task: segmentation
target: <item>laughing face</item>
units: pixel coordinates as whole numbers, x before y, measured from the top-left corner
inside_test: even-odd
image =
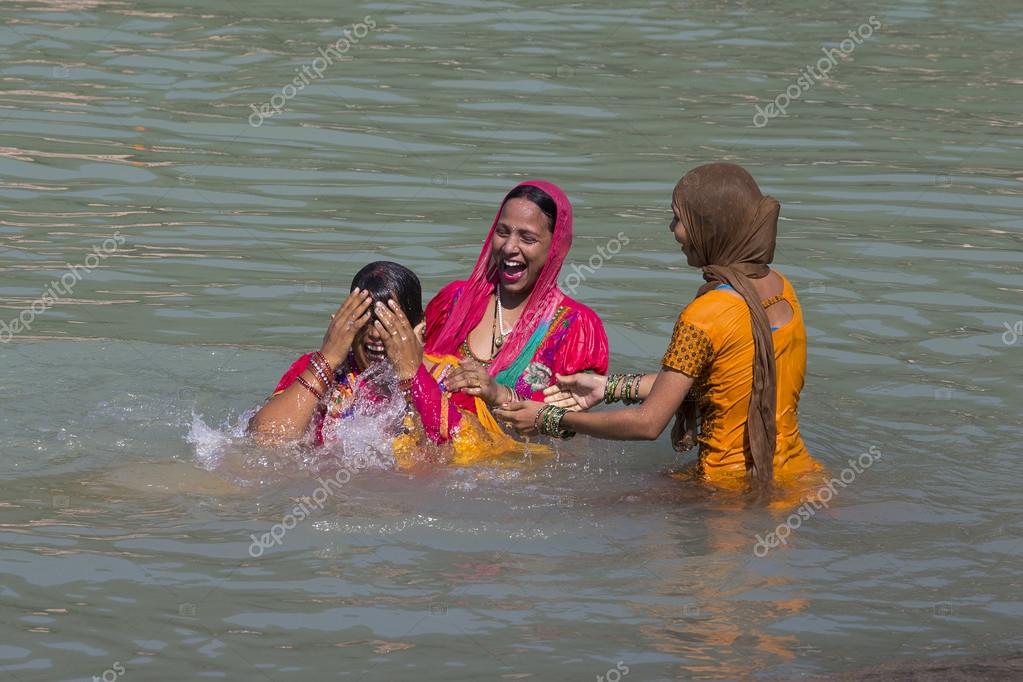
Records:
[[[513,198],[506,202],[499,217],[491,245],[491,258],[496,267],[502,290],[511,294],[528,295],[532,290],[546,262],[552,241],[552,223],[536,204],[526,198]]]
[[[379,332],[371,322],[360,330],[352,344],[352,350],[360,372],[372,364],[387,360],[386,350]]]
[[[352,343],[351,349],[358,369],[361,372],[371,365],[382,362],[391,362],[380,332],[373,322],[379,319],[374,313],[367,325],[358,331]],[[422,320],[412,328],[415,336],[420,344],[424,342],[425,320]],[[385,302],[389,299],[399,300],[399,296],[396,292],[380,295],[379,291],[374,297],[376,301]],[[401,309],[406,319],[411,317],[415,319],[421,316],[421,307],[418,315],[411,313],[406,307]]]

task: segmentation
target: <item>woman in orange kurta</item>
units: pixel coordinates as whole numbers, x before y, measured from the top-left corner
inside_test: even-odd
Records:
[[[599,437],[622,440],[656,439],[676,415],[673,443],[681,451],[699,442],[698,474],[719,483],[741,483],[748,479],[759,488],[768,488],[776,479],[819,469],[799,435],[797,408],[806,368],[806,335],[799,303],[789,281],[767,265],[773,261],[780,204],[762,193],[750,174],[735,164],[713,163],[689,171],[676,186],[672,203],[674,217],[670,228],[692,267],[700,267],[707,282],[679,317],[659,373],[646,375],[575,375],[563,378],[547,392],[549,404],[530,402],[512,403],[495,413],[523,432],[568,437],[580,432]],[[619,401],[640,404],[621,410],[593,412],[567,411],[577,405],[586,409],[599,403]],[[699,437],[694,433],[698,416],[700,420]]]
[[[749,457],[746,439],[746,426],[753,381],[754,348],[750,315],[745,301],[728,285],[718,285],[689,304],[679,317],[671,341],[662,361],[663,366],[691,377],[694,381],[689,393],[700,416],[698,473],[714,481],[743,478]],[[792,312],[789,321],[771,326],[776,373],[777,405],[775,412],[776,443],[772,466],[775,478],[801,474],[817,468],[800,437],[797,409],[806,369],[806,333],[800,305],[790,282],[781,273],[774,271],[781,281],[782,292],[760,302],[766,311],[779,307]],[[683,451],[688,442],[680,442],[676,443]]]

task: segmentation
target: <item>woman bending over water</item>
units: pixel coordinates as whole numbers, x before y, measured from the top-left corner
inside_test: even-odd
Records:
[[[674,218],[669,227],[691,266],[701,268],[706,283],[679,316],[659,374],[598,376],[581,374],[559,377],[558,386],[547,390],[553,404],[522,402],[507,405],[495,412],[521,431],[566,437],[578,432],[603,438],[623,440],[656,439],[676,414],[673,443],[680,452],[699,442],[698,473],[713,481],[740,484],[748,475],[758,487],[768,487],[776,477],[801,474],[819,468],[806,449],[798,429],[797,408],[806,368],[806,334],[799,302],[787,278],[767,266],[773,261],[780,205],[774,198],[762,195],[754,179],[741,166],[715,162],[689,171],[675,187],[672,203]],[[567,412],[566,405],[577,402],[584,407],[620,400],[640,405],[612,411]],[[696,415],[700,417],[699,436],[695,437]],[[559,391],[573,394],[564,399]]]
[[[554,374],[567,375],[585,371],[607,372],[608,342],[601,320],[592,310],[565,295],[558,286],[559,272],[572,243],[573,210],[565,194],[554,184],[537,180],[521,183],[505,196],[469,280],[452,282],[444,287],[426,308],[426,348],[432,353],[457,356],[465,362],[443,379],[447,388],[480,397],[491,406],[510,400],[528,399],[543,400],[543,391],[554,383]]]
[[[396,263],[381,261],[364,266],[352,280],[351,292],[332,319],[319,351],[301,356],[282,377],[274,393],[249,422],[249,431],[266,444],[309,439],[313,445],[321,445],[341,420],[354,416],[358,398],[369,404],[388,401],[387,388],[359,380],[370,365],[390,362],[397,376],[397,385],[411,408],[395,434],[394,453],[398,466],[408,466],[430,449],[429,444],[452,443],[454,463],[465,463],[523,451],[522,446],[501,432],[482,399],[463,396],[457,401],[466,408],[459,409],[450,393],[440,387],[436,377],[454,366],[458,358],[424,354],[421,340],[424,324],[420,281],[410,270]]]

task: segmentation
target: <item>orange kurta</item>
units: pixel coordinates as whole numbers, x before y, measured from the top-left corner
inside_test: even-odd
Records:
[[[662,361],[664,366],[695,378],[691,395],[695,397],[700,414],[699,453],[698,472],[711,479],[733,478],[745,474],[748,449],[744,442],[747,416],[753,380],[754,346],[750,313],[744,300],[724,285],[697,298],[684,309],[677,321],[671,342]],[[800,305],[790,282],[782,275],[783,290],[780,297],[792,307],[793,316],[790,321],[772,330],[777,374],[777,439],[774,461],[775,477],[787,477],[819,469],[807,451],[799,432],[797,410],[806,370],[806,333]]]

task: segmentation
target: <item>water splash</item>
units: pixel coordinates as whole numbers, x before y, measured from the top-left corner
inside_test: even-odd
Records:
[[[394,436],[401,432],[408,407],[397,385],[398,379],[390,363],[376,363],[371,365],[359,376],[353,389],[354,399],[349,407],[350,415],[342,419],[328,417],[323,424],[323,454],[332,458],[343,466],[366,463],[369,468],[393,469],[396,465],[393,444]]]
[[[312,473],[317,475],[342,469],[361,470],[367,469],[390,470],[396,466],[392,444],[394,436],[401,431],[408,407],[397,386],[397,377],[389,363],[379,363],[368,368],[361,374],[355,386],[354,397],[343,419],[327,417],[323,425],[323,446],[311,447],[305,444],[313,442],[315,433],[308,433],[298,442],[276,447],[269,447],[255,442],[247,433],[248,422],[258,409],[254,407],[234,419],[230,418],[218,426],[208,425],[203,415],[194,413],[185,440],[192,446],[195,463],[207,470],[223,475],[241,485],[259,485],[276,482],[289,477]]]
[[[224,424],[219,428],[212,427],[206,424],[202,415],[193,412],[190,429],[185,437],[186,441],[193,446],[196,463],[208,470],[215,470],[223,460],[224,454],[232,443],[238,439],[245,437],[247,423],[255,412],[254,408],[240,416],[234,424]]]

